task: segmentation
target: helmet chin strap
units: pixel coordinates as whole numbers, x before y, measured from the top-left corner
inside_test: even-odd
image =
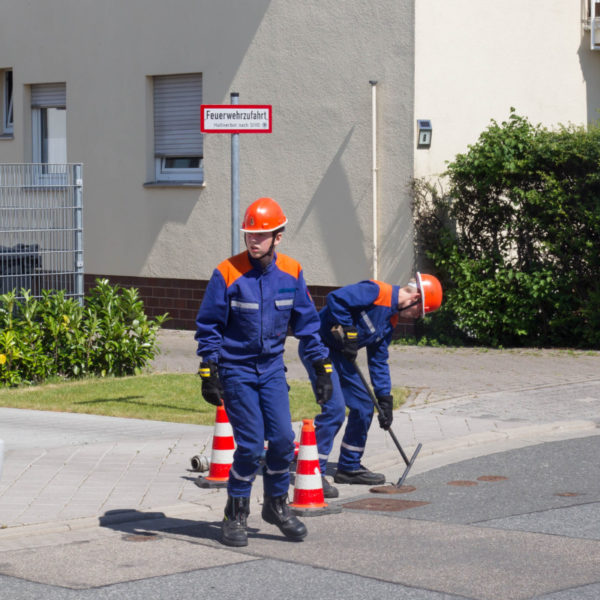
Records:
[[[274,250],[275,244],[275,239],[278,231],[274,231],[272,235],[272,241],[270,246],[268,250],[262,255],[256,258],[260,261],[264,258],[268,256],[272,256]],[[244,240],[247,250],[248,248],[245,234],[244,236]]]
[[[421,302],[421,297],[410,304],[406,306],[399,308],[398,311],[399,312],[410,309],[411,308],[417,305]]]

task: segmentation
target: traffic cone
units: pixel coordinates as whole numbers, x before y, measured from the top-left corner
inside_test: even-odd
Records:
[[[294,461],[297,461],[299,452],[299,442],[295,441],[294,442],[294,447],[295,445],[294,454]]]
[[[206,488],[215,488],[226,487],[229,477],[229,473],[233,460],[233,455],[235,447],[232,428],[229,422],[224,406],[217,406],[209,474],[208,476],[199,476],[194,483],[199,487]]]
[[[330,506],[324,499],[315,432],[312,419],[303,419],[296,470],[293,502],[288,504],[295,515],[314,516],[326,514],[339,513],[343,509],[339,506]]]

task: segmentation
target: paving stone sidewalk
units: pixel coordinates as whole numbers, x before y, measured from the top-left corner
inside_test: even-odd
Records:
[[[213,427],[208,427],[0,408],[0,437],[6,445],[0,492],[0,541],[24,528],[58,530],[97,525],[99,519],[118,519],[158,512],[171,515],[216,508],[222,510],[224,490],[202,490],[193,483],[198,474],[190,470],[190,457],[204,453],[209,456]],[[495,447],[518,447],[546,440],[594,434],[600,421],[600,353],[556,351],[488,351],[473,349],[448,349],[393,346],[390,361],[394,385],[409,387],[413,393],[408,403],[395,413],[394,430],[409,456],[420,442],[423,447],[411,475],[462,456],[493,451]],[[163,330],[160,340],[162,351],[153,364],[154,371],[195,372],[198,363],[192,332]],[[405,467],[391,439],[374,422],[364,458],[369,467],[383,471],[391,482],[395,482]],[[294,339],[287,342],[286,358],[289,379],[306,379],[306,375],[297,355]],[[341,500],[357,493],[356,486],[342,486]],[[262,484],[258,481],[253,491],[256,504],[262,499]]]

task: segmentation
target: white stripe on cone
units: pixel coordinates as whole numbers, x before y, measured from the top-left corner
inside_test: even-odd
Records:
[[[298,461],[311,460],[318,460],[319,459],[316,445],[301,445],[298,456]]]
[[[211,457],[211,463],[216,464],[230,464],[233,462],[233,458],[234,450],[221,450],[213,449]]]
[[[214,437],[233,437],[233,434],[230,422],[224,423],[216,422],[214,429]]]
[[[321,476],[319,471],[315,468],[315,475],[306,475],[297,476],[294,487],[297,489],[306,490],[315,490],[321,488],[322,484]]]

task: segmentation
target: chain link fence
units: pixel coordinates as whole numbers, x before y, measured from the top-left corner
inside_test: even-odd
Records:
[[[40,297],[42,290],[64,290],[67,297],[73,297],[82,302],[84,293],[83,233],[82,222],[82,164],[0,164],[0,295],[16,289],[18,296],[22,296],[22,289],[30,290],[33,296]]]

